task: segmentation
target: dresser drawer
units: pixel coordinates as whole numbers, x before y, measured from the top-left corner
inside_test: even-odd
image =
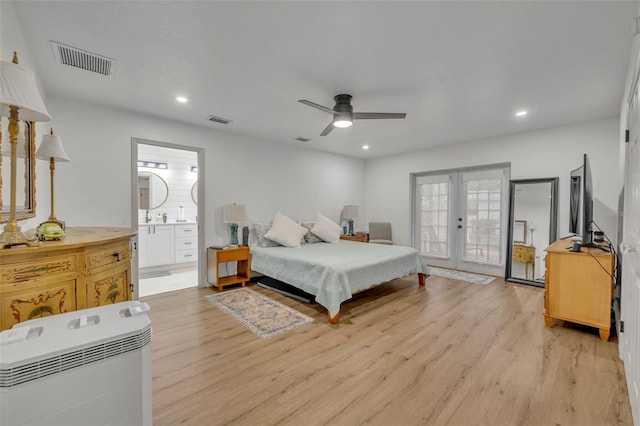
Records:
[[[186,225],[175,225],[175,237],[178,238],[188,237],[192,237],[197,239],[197,224],[190,224]]]
[[[119,262],[130,262],[130,247],[128,242],[120,242],[93,249],[88,249],[86,255],[87,269],[92,269],[115,264]]]
[[[56,257],[46,257],[30,260],[32,261],[2,265],[0,268],[0,284],[6,288],[9,282],[14,287],[27,282],[31,284],[42,282],[51,282],[58,281],[62,275],[75,275],[77,270],[77,259],[75,254]]]
[[[197,240],[193,239],[189,239],[181,238],[180,239],[176,239],[174,248],[175,246],[176,253],[180,250],[196,250],[197,248]]]
[[[176,250],[175,257],[175,263],[192,262],[194,262],[198,260],[197,253],[198,255],[198,253],[196,248],[192,249],[180,250]]]

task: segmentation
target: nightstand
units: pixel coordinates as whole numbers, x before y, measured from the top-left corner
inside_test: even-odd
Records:
[[[369,234],[367,233],[362,232],[358,232],[354,235],[341,235],[340,238],[342,240],[346,240],[359,242],[363,242],[365,243],[369,241]]]
[[[218,291],[222,290],[224,286],[240,283],[244,287],[246,282],[250,280],[250,249],[246,246],[239,246],[219,249],[215,249],[210,247],[207,248],[207,281],[213,287],[217,287]],[[237,266],[237,270],[235,275],[223,277],[219,277],[219,265],[228,262],[236,262]]]

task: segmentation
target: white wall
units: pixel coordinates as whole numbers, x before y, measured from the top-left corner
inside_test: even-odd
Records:
[[[587,153],[590,159],[594,186],[594,194],[610,209],[617,210],[619,187],[617,182],[619,122],[617,117],[532,132],[471,142],[371,160],[366,163],[366,208],[369,221],[392,221],[394,241],[399,244],[410,245],[411,216],[410,211],[410,173],[422,172],[506,162],[511,162],[511,179],[559,177],[558,236],[566,235],[568,228],[568,198],[569,172],[582,164],[582,154]]]
[[[205,148],[205,168],[200,175],[205,189],[205,243],[209,245],[227,242],[229,230],[222,223],[222,205],[234,202],[246,204],[248,217],[253,221],[269,222],[278,209],[295,219],[304,220],[315,218],[315,212],[321,212],[338,222],[342,207],[347,204],[364,205],[364,186],[365,163],[361,160],[233,135],[213,129],[194,126],[65,98],[49,97],[47,106],[54,119],[52,123],[61,137],[71,161],[56,167],[56,212],[58,217],[66,220],[68,226],[131,226],[131,137]]]

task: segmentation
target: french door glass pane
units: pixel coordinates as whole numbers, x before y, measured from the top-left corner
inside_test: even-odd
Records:
[[[424,183],[420,184],[420,194],[421,198],[420,209],[420,248],[421,254],[444,257],[448,256],[449,250],[448,238],[449,230],[449,186],[448,182],[435,182],[433,183]]]
[[[466,218],[466,231],[464,243],[464,259],[468,261],[495,264],[500,264],[501,252],[501,213],[503,180],[499,178],[480,178],[482,179],[466,180],[464,186]]]

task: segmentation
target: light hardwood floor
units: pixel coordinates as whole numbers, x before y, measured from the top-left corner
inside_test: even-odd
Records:
[[[597,330],[560,323],[549,329],[544,327],[542,289],[512,284],[499,279],[486,286],[430,276],[424,289],[418,287],[415,275],[382,285],[361,294],[342,306],[340,325],[329,326],[325,309],[318,305],[308,305],[254,286],[249,287],[313,317],[315,321],[265,342],[203,298],[211,289],[194,288],[142,298],[150,304],[153,327],[153,399],[154,425],[364,425],[631,425],[632,418],[615,334],[607,343],[600,341]]]

